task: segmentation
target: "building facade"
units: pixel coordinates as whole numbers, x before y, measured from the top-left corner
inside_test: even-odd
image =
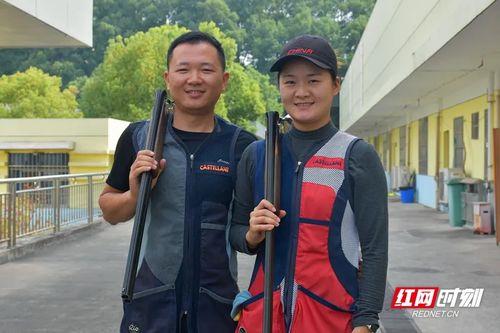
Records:
[[[0,178],[28,177],[71,173],[73,174],[102,172],[109,171],[112,165],[115,148],[119,138],[124,129],[128,126],[129,122],[108,118],[96,119],[86,118],[78,119],[0,119]]]
[[[446,210],[446,180],[454,177],[467,178],[468,189],[478,193],[474,200],[494,202],[494,129],[500,127],[500,44],[496,42],[500,33],[500,1],[430,0],[421,2],[398,0],[378,0],[375,6],[342,85],[340,96],[340,128],[364,138],[374,145],[380,156],[387,174],[389,187],[395,190],[414,179],[418,202],[429,207]]]

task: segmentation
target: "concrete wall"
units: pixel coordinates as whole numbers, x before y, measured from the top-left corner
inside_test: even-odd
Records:
[[[421,175],[416,175],[417,202],[428,207],[433,208],[437,208],[436,204],[437,186],[437,182],[433,176]]]
[[[0,7],[6,16],[0,15],[0,47],[51,47],[80,46],[91,47],[93,40],[92,27],[93,19],[93,0],[1,0]]]

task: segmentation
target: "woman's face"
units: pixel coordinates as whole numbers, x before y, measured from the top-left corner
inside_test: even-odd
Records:
[[[292,117],[294,126],[296,128],[303,131],[311,131],[322,127],[330,121],[330,111],[334,96],[338,94],[340,88],[339,79],[333,80],[331,73],[327,70],[323,69],[304,59],[296,58],[285,63],[280,72],[279,77],[279,88],[283,105],[288,114]]]

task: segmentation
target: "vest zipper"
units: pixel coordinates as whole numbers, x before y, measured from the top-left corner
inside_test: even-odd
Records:
[[[184,239],[182,267],[183,280],[181,290],[182,290],[181,301],[181,308],[182,316],[188,318],[189,312],[192,306],[193,300],[193,285],[195,277],[193,261],[194,254],[192,249],[191,249],[193,241],[192,219],[190,198],[192,189],[194,163],[195,155],[206,142],[217,130],[217,121],[215,120],[215,122],[213,131],[207,135],[205,139],[200,143],[193,153],[190,153],[186,145],[176,134],[172,127],[172,123],[169,123],[167,131],[171,128],[171,134],[175,141],[184,149],[190,168],[186,170],[186,193],[184,227]]]
[[[299,161],[297,163],[297,168],[296,166],[295,173],[297,174],[299,170],[302,163],[303,162]]]
[[[182,310],[187,319],[189,314],[188,312],[193,302],[193,290],[198,290],[198,288],[194,288],[192,284],[196,284],[195,279],[196,277],[193,259],[195,256],[193,247],[194,245],[194,233],[192,224],[193,220],[192,213],[191,215],[192,209],[190,208],[191,202],[192,190],[194,179],[194,163],[195,155],[206,142],[213,134],[216,130],[215,126],[213,131],[207,135],[203,141],[196,148],[194,152],[189,153],[186,145],[179,139],[181,146],[183,146],[189,161],[190,168],[187,170],[186,187],[185,225],[185,236],[186,246],[184,246],[184,259],[186,264],[184,269],[183,294],[183,308]]]
[[[288,262],[288,271],[285,278],[284,293],[285,320],[288,332],[291,327],[292,317],[293,293],[295,264],[295,260],[297,249],[298,237],[299,209],[298,209],[300,202],[299,202],[298,188],[300,187],[301,177],[302,162],[298,160],[295,170],[295,180],[292,191],[293,195],[293,200],[292,198],[294,212],[290,220],[292,224],[291,229],[291,241]]]

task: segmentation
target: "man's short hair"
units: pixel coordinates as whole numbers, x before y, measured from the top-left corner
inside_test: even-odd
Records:
[[[190,31],[178,37],[171,43],[167,52],[167,68],[169,67],[171,58],[173,52],[176,47],[182,44],[192,44],[207,43],[213,46],[217,50],[218,56],[222,66],[223,71],[225,71],[226,67],[225,53],[221,44],[218,40],[209,34],[199,31]]]

